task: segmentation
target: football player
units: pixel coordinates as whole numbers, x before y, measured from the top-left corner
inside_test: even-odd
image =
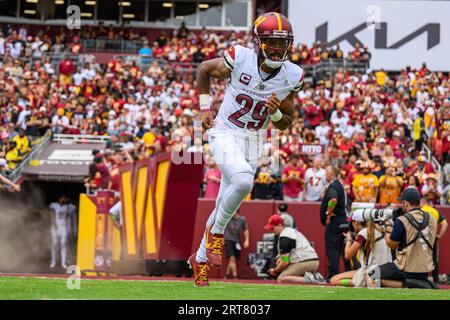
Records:
[[[212,265],[217,268],[221,267],[225,227],[244,199],[252,191],[254,176],[263,145],[263,140],[269,120],[277,129],[284,130],[290,126],[294,112],[294,99],[303,82],[304,72],[300,67],[288,61],[290,51],[294,38],[291,24],[285,16],[275,12],[271,12],[257,18],[253,25],[254,43],[254,50],[237,45],[230,48],[225,52],[224,57],[205,61],[198,67],[197,80],[202,127],[207,131],[211,152],[222,174],[220,189],[215,208],[207,221],[205,233],[199,248],[188,260],[194,272],[194,286],[208,286],[208,271]],[[210,85],[211,78],[228,79],[225,95],[215,119],[211,107]]]

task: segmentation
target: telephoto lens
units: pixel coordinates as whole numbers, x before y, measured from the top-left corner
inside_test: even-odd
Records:
[[[383,221],[394,218],[394,209],[375,209],[371,208],[369,209],[359,209],[355,210],[355,213],[358,212],[358,214],[362,215],[364,221],[372,221],[376,222]]]

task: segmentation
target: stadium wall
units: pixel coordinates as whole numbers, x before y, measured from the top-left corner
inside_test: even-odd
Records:
[[[266,201],[253,200],[243,202],[240,212],[246,217],[248,223],[250,236],[250,246],[242,251],[240,260],[238,262],[238,269],[239,273],[242,278],[255,278],[255,272],[246,264],[248,254],[255,251],[256,247],[256,242],[262,239],[265,232],[263,228],[270,216],[275,213],[280,202],[268,200]],[[296,219],[297,227],[315,246],[320,260],[319,272],[326,276],[326,269],[327,261],[325,252],[324,229],[320,222],[319,215],[319,203],[290,203],[288,211]],[[196,249],[202,238],[208,216],[214,207],[215,200],[211,199],[199,199],[197,210],[194,235],[194,240],[192,250]],[[442,240],[440,244],[440,273],[450,273],[450,236],[448,233]],[[225,274],[226,264],[226,259],[220,270],[216,269],[211,269],[211,278],[223,278]],[[450,220],[450,206],[442,206],[437,208],[446,216],[448,222]]]

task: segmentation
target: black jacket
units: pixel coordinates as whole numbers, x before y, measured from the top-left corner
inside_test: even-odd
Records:
[[[336,197],[337,201],[336,207],[333,212],[336,216],[331,218],[331,224],[337,224],[337,226],[342,223],[345,223],[346,217],[346,204],[347,206],[346,199],[345,190],[341,182],[337,179],[328,185],[324,196],[321,203],[320,211],[320,215],[321,223],[325,226],[327,217],[326,214],[328,205],[328,201]]]

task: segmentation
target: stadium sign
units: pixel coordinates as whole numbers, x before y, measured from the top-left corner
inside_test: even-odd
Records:
[[[89,167],[93,160],[93,155],[92,151],[96,149],[101,151],[105,149],[105,143],[89,144],[61,144],[52,142],[34,159],[30,163],[22,172],[23,177],[32,180],[58,182],[66,182],[83,183],[85,177],[89,176]]]
[[[401,1],[377,1],[349,0],[335,1],[331,0],[297,1],[289,0],[288,15],[292,22],[296,43],[304,43],[310,45],[316,41],[327,42],[330,47],[339,44],[344,53],[353,50],[356,44],[367,45],[372,55],[370,67],[374,69],[400,70],[406,66],[420,67],[423,62],[427,63],[428,67],[434,70],[450,71],[450,61],[447,57],[450,50],[450,21],[447,16],[450,11],[450,1],[413,1],[409,0]]]
[[[301,154],[306,155],[312,155],[323,154],[325,150],[325,147],[322,145],[301,144],[299,144],[299,145],[299,149]]]

